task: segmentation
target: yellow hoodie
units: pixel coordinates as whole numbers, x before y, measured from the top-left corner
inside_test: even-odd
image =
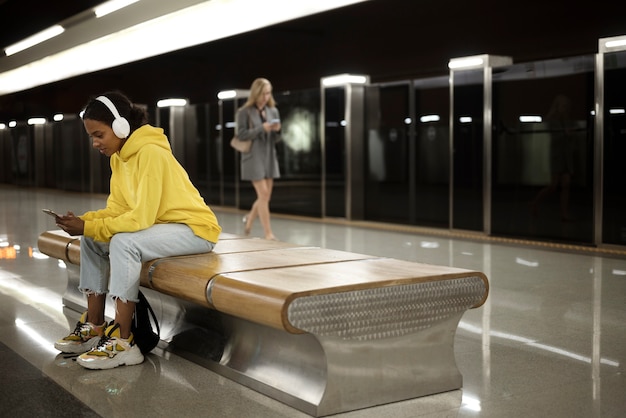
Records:
[[[105,209],[87,212],[79,217],[85,222],[84,235],[103,242],[109,242],[114,234],[121,232],[133,232],[145,229],[155,224],[172,223],[180,223],[188,225],[196,235],[217,244],[221,228],[214,213],[205,203],[199,192],[191,182],[187,173],[174,157],[169,143],[161,128],[144,125],[133,132],[120,151],[109,158],[112,172],[110,183],[110,192]]]

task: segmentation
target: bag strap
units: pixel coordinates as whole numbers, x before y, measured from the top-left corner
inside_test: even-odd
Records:
[[[248,123],[248,128],[251,129],[253,128],[252,122],[250,114],[250,106],[246,107],[246,112]],[[236,136],[238,136],[237,134]]]
[[[250,130],[254,127],[253,126],[250,113],[250,107],[248,107],[247,110],[248,122],[248,126]]]
[[[140,290],[138,293],[138,297],[140,301],[141,302],[145,304],[148,309],[154,323],[157,329],[157,333],[160,338],[160,328],[156,315],[153,310],[146,298]]]

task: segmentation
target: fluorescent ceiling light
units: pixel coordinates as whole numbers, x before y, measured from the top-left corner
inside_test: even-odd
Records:
[[[55,54],[42,54],[27,64],[0,73],[0,95],[9,94],[73,77],[114,67],[198,45],[302,17],[362,2],[368,0],[303,0],[287,2],[283,0],[237,0],[221,1],[212,0],[202,2],[126,28],[70,48]],[[105,23],[94,23],[95,18],[80,23],[81,27],[71,28],[72,33],[76,32],[101,29]],[[0,58],[1,63],[8,57]]]
[[[323,78],[322,81],[323,86],[328,87],[344,85],[349,84],[365,84],[369,83],[369,77],[363,75],[341,74],[339,75],[331,76]]]
[[[7,128],[5,127],[7,126],[3,123],[0,123],[0,130]]]
[[[614,40],[605,42],[605,47],[608,48],[615,48],[619,47],[626,46],[626,39],[622,39],[620,40]]]
[[[17,126],[17,122],[15,121],[10,121],[8,126],[11,128],[13,128]]]
[[[463,116],[459,118],[459,122],[462,123],[471,123],[472,121],[472,117],[467,116]]]
[[[537,123],[542,122],[542,117],[540,116],[535,116],[523,115],[519,117],[519,121],[523,123]]]
[[[235,90],[228,90],[226,91],[222,91],[218,92],[217,97],[221,100],[235,98],[237,94]]]
[[[62,114],[55,114],[53,118],[55,122],[56,121],[62,121],[64,119],[64,115]]]
[[[35,117],[33,118],[29,118],[27,121],[28,125],[39,125],[44,124],[46,123],[46,119],[42,117]]]
[[[451,59],[448,64],[449,69],[457,69],[470,68],[475,67],[482,66],[484,62],[483,58],[477,57],[471,57],[467,58]]]
[[[440,120],[440,116],[438,115],[433,115],[435,114],[431,115],[425,115],[420,117],[420,122],[424,123],[431,122],[437,122]]]
[[[93,9],[95,14],[97,18],[99,18],[118,10],[123,8],[140,0],[112,0],[97,6]]]
[[[29,48],[40,43],[59,35],[64,32],[65,29],[59,25],[55,25],[43,31],[29,37],[6,48],[5,49],[5,54],[9,56]]]
[[[610,110],[609,108],[609,113],[612,114],[622,114],[626,113],[626,110],[623,108],[611,108]]]
[[[163,99],[158,101],[157,103],[157,107],[161,108],[166,107],[178,107],[185,106],[187,105],[187,101],[186,99],[178,98],[171,98],[169,99]]]
[[[226,90],[218,92],[217,97],[221,100],[225,100],[237,98],[248,98],[250,94],[250,90],[242,89],[233,89],[231,90]]]

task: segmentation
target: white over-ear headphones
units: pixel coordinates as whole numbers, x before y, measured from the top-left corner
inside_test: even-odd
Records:
[[[117,137],[121,139],[125,139],[129,136],[130,132],[130,125],[128,121],[120,115],[117,109],[111,100],[105,96],[100,96],[95,99],[103,103],[104,103],[111,112],[114,117],[112,125],[112,129],[114,133]]]

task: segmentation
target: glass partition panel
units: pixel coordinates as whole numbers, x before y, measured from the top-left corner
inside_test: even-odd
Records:
[[[62,123],[56,122],[46,125],[46,134],[44,138],[42,146],[43,154],[43,160],[41,166],[38,168],[44,172],[41,181],[41,185],[44,187],[53,189],[57,187],[56,167],[58,163],[57,158],[51,158],[57,153],[55,141],[55,138],[59,137],[59,133]]]
[[[332,87],[330,88],[325,88],[324,99],[325,119],[325,141],[324,148],[325,170],[325,184],[324,184],[326,200],[325,216],[330,217],[345,217],[346,211],[345,198],[346,194],[345,137],[345,87]]]
[[[193,134],[187,137],[187,141],[192,140],[193,142],[187,150],[187,159],[193,160],[193,175],[192,179],[207,203],[216,204],[220,204],[219,171],[219,158],[220,152],[218,137],[219,133],[216,129],[218,120],[217,107],[206,104],[195,105],[189,106],[189,113],[194,116],[190,120],[186,117],[185,122],[193,124],[184,130],[187,132],[191,129]]]
[[[281,132],[282,140],[276,146],[281,178],[274,182],[274,188],[271,204],[271,210],[276,212],[317,217],[321,217],[321,139],[319,130],[320,122],[320,89],[307,89],[297,91],[277,92],[273,94],[281,117]]]
[[[184,112],[183,116],[184,126],[183,132],[184,162],[181,161],[194,185],[200,190],[206,189],[206,168],[208,164],[206,157],[206,150],[209,137],[208,114],[208,105],[190,105],[184,107]]]
[[[235,207],[239,207],[239,181],[240,175],[239,160],[240,156],[229,145],[230,140],[234,136],[235,128],[235,114],[237,109],[245,103],[245,99],[226,100],[221,101],[222,123],[221,127],[222,139],[223,143],[221,149],[220,157],[222,166],[221,171],[222,205]],[[243,183],[247,188],[249,182]]]
[[[452,89],[453,95],[453,165],[453,189],[452,228],[459,229],[483,231],[483,113],[484,93],[483,68],[476,70],[467,70],[454,72]]]
[[[167,110],[169,114],[168,120],[174,114],[176,118],[174,123],[160,123],[176,131],[168,134],[174,153],[186,170],[193,183],[200,191],[207,203],[221,204],[219,160],[222,151],[219,145],[219,134],[221,127],[218,123],[218,107],[207,104],[199,104],[195,105],[188,105],[183,108],[174,108]],[[178,127],[179,122],[183,124],[182,128]],[[163,110],[159,110],[161,114],[165,114]],[[179,113],[173,114],[172,110]]]
[[[366,151],[365,155],[366,201],[365,219],[369,220],[448,228],[449,202],[449,76],[368,86],[366,90]]]
[[[0,129],[0,182],[10,184],[14,183],[13,174],[13,167],[15,163],[13,147],[13,142],[11,137],[9,127],[4,129]]]
[[[157,107],[156,112],[156,125],[163,129],[165,135],[169,138],[171,134],[170,125],[170,107]]]
[[[13,145],[14,156],[13,175],[16,184],[22,186],[30,186],[34,185],[34,142],[32,127],[25,125],[19,125],[10,129],[10,133]]]
[[[626,154],[626,51],[604,53],[604,115],[603,188],[602,208],[603,218],[602,230],[604,243],[622,245],[626,245],[626,189],[624,185],[626,180],[626,165],[624,161]]]
[[[500,235],[588,243],[592,241],[593,207],[593,122],[591,114],[594,103],[594,56],[575,57],[511,65],[495,70],[493,76],[493,121],[494,127],[492,157],[492,233]]]
[[[411,223],[424,226],[449,228],[449,211],[450,143],[449,120],[450,105],[449,76],[414,81],[415,109],[416,114],[414,118],[417,137],[417,145],[415,151],[415,186],[413,194],[414,199]]]
[[[409,223],[411,210],[410,206],[411,184],[410,167],[415,167],[409,148],[415,134],[410,132],[411,114],[409,103],[411,90],[408,81],[401,84],[387,85],[373,85],[365,88],[365,132],[366,136],[365,169],[365,219],[386,222]]]
[[[222,152],[222,147],[227,146],[230,138],[220,138],[220,132],[222,128],[220,122],[220,106],[214,105],[203,105],[200,118],[202,127],[198,130],[203,133],[206,128],[205,138],[203,136],[198,155],[199,161],[199,170],[201,174],[199,188],[206,202],[210,204],[222,205],[222,178],[223,162],[221,158]]]

